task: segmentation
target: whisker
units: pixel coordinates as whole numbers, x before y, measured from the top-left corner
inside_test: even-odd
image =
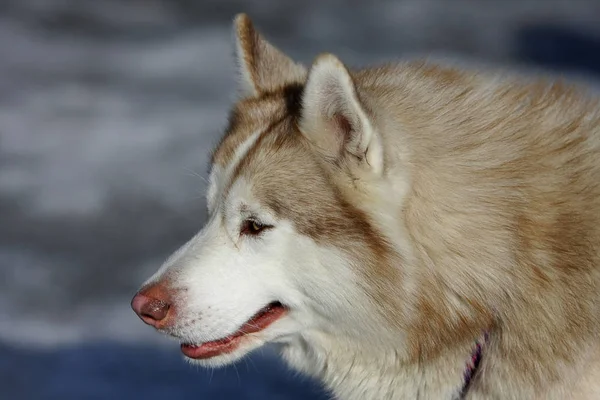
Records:
[[[187,167],[183,167],[186,172],[190,174],[190,175],[198,178],[202,180],[203,182],[204,183],[208,185],[209,183],[208,179],[206,179],[206,177],[195,171]]]
[[[236,373],[236,374],[238,378],[238,384],[241,384],[241,379],[239,374],[239,370],[238,372],[237,367],[235,363],[233,364],[232,364]]]

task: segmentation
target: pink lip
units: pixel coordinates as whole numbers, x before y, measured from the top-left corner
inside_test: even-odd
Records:
[[[226,337],[213,341],[203,343],[198,345],[190,344],[181,344],[181,352],[186,356],[193,359],[208,359],[223,354],[230,353],[237,349],[246,335],[264,330],[266,328],[274,322],[282,317],[287,313],[287,309],[279,303],[271,303],[256,314],[234,333]]]

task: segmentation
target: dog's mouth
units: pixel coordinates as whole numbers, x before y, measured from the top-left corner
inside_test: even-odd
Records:
[[[220,355],[230,353],[238,348],[243,338],[249,334],[259,332],[265,329],[274,322],[284,316],[287,312],[287,308],[279,302],[272,302],[263,308],[241,326],[237,331],[230,335],[217,340],[199,344],[181,343],[181,350],[184,355],[193,359],[208,359]]]

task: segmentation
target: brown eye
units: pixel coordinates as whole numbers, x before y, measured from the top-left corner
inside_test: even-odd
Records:
[[[250,224],[250,231],[253,232],[258,232],[262,230],[262,225],[261,225],[255,221],[252,221]]]
[[[259,234],[266,229],[270,227],[270,226],[265,225],[255,220],[247,220],[242,224],[241,234],[250,235],[257,235]]]

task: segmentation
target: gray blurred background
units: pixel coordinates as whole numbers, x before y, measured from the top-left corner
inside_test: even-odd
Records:
[[[208,155],[222,131],[235,89],[230,22],[237,12],[247,12],[266,37],[293,57],[308,64],[321,51],[331,51],[352,66],[423,55],[525,69],[536,68],[571,77],[596,88],[600,74],[600,0],[515,0],[365,1],[297,0],[0,0],[0,385],[3,399],[203,399],[284,399],[327,398],[318,385],[284,370],[268,348],[232,368],[207,373],[182,362],[177,345],[144,326],[128,307],[134,291],[178,245],[202,227],[205,216],[204,191]]]

